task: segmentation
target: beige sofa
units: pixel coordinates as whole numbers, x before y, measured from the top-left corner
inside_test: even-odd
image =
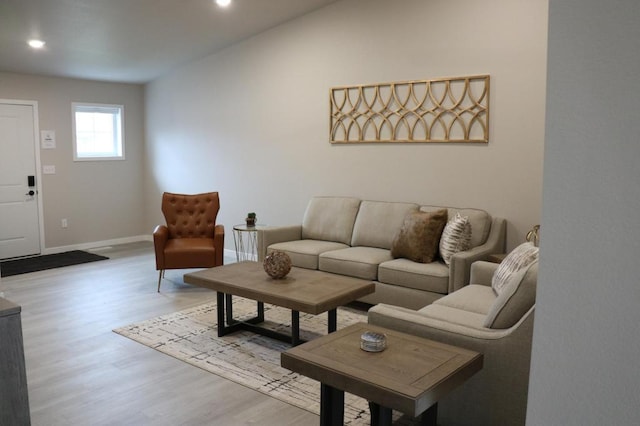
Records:
[[[439,423],[449,425],[497,426],[502,425],[516,426],[525,424],[537,276],[538,266],[536,262],[522,272],[515,289],[496,295],[491,286],[492,277],[498,265],[487,262],[475,262],[471,269],[471,284],[419,310],[413,310],[379,303],[368,311],[368,323],[401,331],[480,352],[484,355],[483,369],[464,384],[439,401],[438,406]]]
[[[347,197],[315,197],[310,200],[301,224],[289,226],[267,227],[258,232],[258,260],[262,260],[267,253],[277,250],[286,252],[290,257],[294,266],[325,271],[375,281],[376,292],[360,300],[369,304],[384,303],[415,309],[422,307],[468,284],[471,264],[475,261],[484,259],[490,254],[504,252],[506,233],[505,219],[492,217],[484,210],[448,208],[449,218],[458,213],[468,217],[471,225],[471,246],[469,250],[454,254],[448,266],[441,259],[425,264],[402,258],[394,259],[390,251],[394,237],[402,225],[407,213],[418,211],[432,211],[444,208],[413,203],[373,201]]]

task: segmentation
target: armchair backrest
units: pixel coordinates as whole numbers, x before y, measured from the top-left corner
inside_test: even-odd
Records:
[[[178,194],[163,192],[161,209],[164,215],[169,233],[169,238],[213,238],[217,215],[219,210],[219,199],[218,192],[213,192],[189,195],[185,194]]]

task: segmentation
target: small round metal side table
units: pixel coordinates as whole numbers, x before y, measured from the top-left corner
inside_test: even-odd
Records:
[[[263,224],[258,224],[252,227],[249,227],[245,224],[233,225],[233,234],[236,252],[236,258],[238,262],[245,261],[257,261],[257,238],[258,230],[266,226]]]

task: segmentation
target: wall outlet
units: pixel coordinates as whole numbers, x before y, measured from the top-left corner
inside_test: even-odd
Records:
[[[68,228],[68,222],[66,218],[63,218],[61,221],[61,227],[64,228]]]

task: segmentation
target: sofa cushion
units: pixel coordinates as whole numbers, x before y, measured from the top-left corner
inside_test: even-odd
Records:
[[[449,276],[449,268],[442,262],[437,261],[426,264],[419,263],[400,258],[381,263],[378,268],[378,281],[387,284],[442,294],[448,294]]]
[[[319,269],[323,271],[366,279],[373,280],[377,279],[378,264],[391,259],[390,250],[368,247],[351,247],[343,249],[325,252],[319,256]]]
[[[449,266],[451,257],[456,253],[470,249],[470,245],[472,230],[471,225],[467,216],[462,216],[457,212],[454,217],[448,221],[443,231],[440,241],[439,249],[440,255],[445,263]]]
[[[496,296],[491,287],[486,285],[470,284],[448,295],[433,302],[435,304],[472,312],[487,316],[496,300]]]
[[[409,212],[406,216],[392,243],[391,252],[392,257],[397,258],[406,258],[413,261],[421,263],[431,263],[434,259],[438,251],[439,242],[444,228],[447,221],[447,210],[443,209],[433,212]]]
[[[350,245],[355,220],[360,203],[360,199],[345,197],[315,197],[310,200],[305,213],[302,224],[302,238],[305,239],[331,241],[339,242]]]
[[[315,240],[298,240],[273,244],[267,248],[267,254],[276,251],[281,251],[286,253],[290,256],[293,266],[311,269],[318,269],[318,255],[324,252],[349,247],[348,245],[335,242]]]
[[[486,242],[490,232],[492,223],[492,217],[484,210],[469,208],[448,208],[449,217],[454,217],[458,213],[464,217],[468,217],[471,228],[471,233],[470,248],[473,248],[483,244]],[[430,206],[421,206],[420,211],[433,211],[447,207]]]
[[[508,283],[511,276],[518,273],[522,269],[527,267],[538,259],[539,249],[529,242],[525,242],[517,247],[505,257],[496,270],[493,276],[491,285],[498,296],[501,293]]]
[[[411,203],[391,202],[369,201],[362,201],[354,225],[351,246],[358,246],[373,247],[385,249],[390,249],[394,238],[398,230],[401,227],[405,217],[408,212],[418,210],[418,205]]]
[[[418,311],[420,315],[430,318],[446,322],[480,329],[483,328],[483,323],[486,315],[442,305],[430,304]]]
[[[536,296],[538,265],[538,261],[535,261],[527,267],[521,269],[515,274],[511,275],[509,281],[498,296],[487,315],[484,323],[485,327],[496,329],[505,329],[514,326],[522,317],[535,303]]]

